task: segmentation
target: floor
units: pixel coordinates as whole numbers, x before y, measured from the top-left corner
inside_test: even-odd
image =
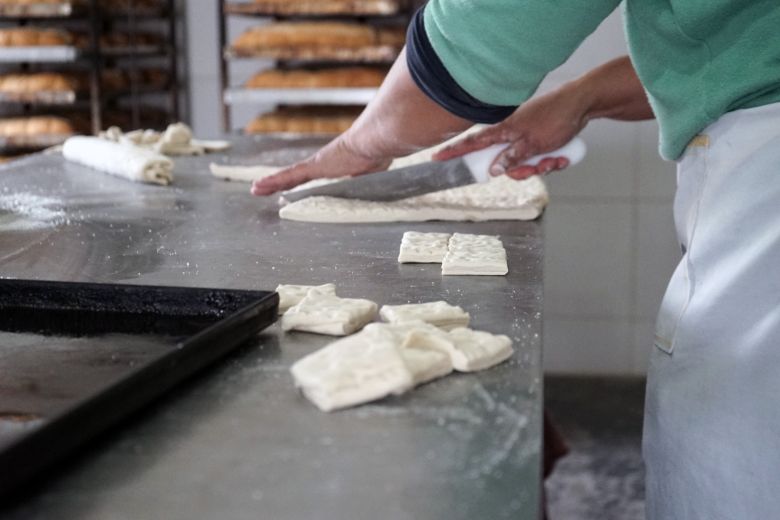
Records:
[[[570,453],[560,460],[547,485],[549,520],[640,520],[644,518],[644,476],[641,455],[641,436],[644,395],[644,379],[566,377],[562,376],[547,376],[545,380],[546,409],[569,445]]]

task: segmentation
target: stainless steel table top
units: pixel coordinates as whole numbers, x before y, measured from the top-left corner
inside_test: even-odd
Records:
[[[517,351],[512,361],[482,373],[454,375],[419,388],[406,395],[335,413],[323,414],[295,391],[288,369],[293,362],[333,339],[306,333],[282,334],[276,325],[260,336],[256,345],[244,349],[94,444],[13,509],[0,512],[0,517],[16,519],[310,519],[537,519],[541,480],[541,383],[542,235],[538,222],[446,223],[339,225],[279,221],[276,200],[251,198],[246,184],[215,180],[207,171],[208,161],[284,160],[280,147],[311,147],[311,141],[241,140],[229,155],[176,159],[176,182],[170,187],[139,185],[63,162],[61,155],[37,155],[0,168],[0,276],[39,279],[272,289],[279,283],[319,284],[334,281],[341,296],[369,298],[383,305],[444,299],[470,311],[474,328],[510,335]],[[510,274],[505,277],[441,277],[439,265],[399,265],[396,260],[402,233],[407,230],[500,234],[509,255]]]

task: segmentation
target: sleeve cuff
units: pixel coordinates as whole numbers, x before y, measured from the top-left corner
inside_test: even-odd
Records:
[[[473,97],[460,87],[447,70],[435,52],[428,38],[424,24],[424,8],[420,8],[414,16],[409,27],[407,35],[407,64],[412,77],[417,86],[430,98],[449,112],[457,116],[475,123],[493,124],[504,120],[516,110],[517,106],[501,106],[484,103]]]

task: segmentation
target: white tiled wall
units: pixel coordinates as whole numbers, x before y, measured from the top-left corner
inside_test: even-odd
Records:
[[[674,236],[671,207],[675,184],[674,165],[660,159],[657,150],[657,128],[654,122],[630,123],[595,121],[583,133],[589,147],[589,155],[581,165],[548,177],[552,202],[545,216],[546,238],[545,366],[550,372],[643,374],[651,346],[654,315],[667,281],[680,254]],[[218,86],[217,0],[187,2],[187,10],[192,123],[198,135],[210,136],[220,133],[220,110]],[[594,33],[562,67],[550,74],[541,87],[545,90],[573,78],[603,62],[626,53],[620,14],[616,12]],[[246,66],[237,71],[237,80],[243,80],[251,71]],[[242,111],[245,118],[253,115],[257,108]]]

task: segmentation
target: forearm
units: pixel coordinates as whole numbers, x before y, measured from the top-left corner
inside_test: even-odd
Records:
[[[344,144],[358,155],[375,160],[384,160],[406,155],[441,142],[473,126],[471,122],[451,114],[429,98],[414,82],[407,67],[405,50],[395,62],[378,93],[349,131],[342,136]]]
[[[653,119],[654,115],[644,90],[627,55],[606,63],[590,71],[562,88],[569,95],[578,97],[585,108],[585,120],[601,118],[630,121]]]

